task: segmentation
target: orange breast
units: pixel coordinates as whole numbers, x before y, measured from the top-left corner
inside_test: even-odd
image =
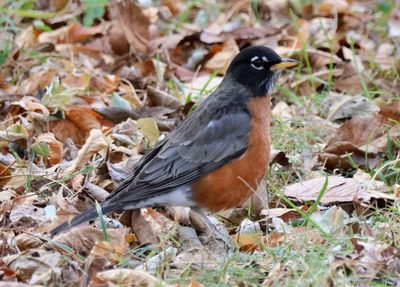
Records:
[[[250,100],[248,106],[251,116],[251,131],[247,139],[248,145],[248,149],[240,158],[233,160],[222,167],[199,179],[191,186],[194,193],[194,200],[199,206],[204,207],[213,212],[238,206],[247,200],[253,192],[255,192],[263,177],[268,167],[270,152],[270,117],[271,113],[270,108],[270,97],[258,97]]]

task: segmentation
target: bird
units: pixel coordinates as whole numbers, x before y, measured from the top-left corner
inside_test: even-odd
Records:
[[[141,158],[125,181],[114,190],[100,205],[103,214],[114,212],[150,207],[167,206],[177,206],[190,207],[204,214],[204,211],[215,212],[239,206],[249,198],[265,176],[269,162],[270,152],[271,92],[280,73],[283,69],[295,66],[301,62],[293,59],[280,57],[273,49],[265,46],[251,46],[241,50],[232,60],[219,86],[165,138],[161,140]],[[85,211],[53,229],[50,233],[54,236],[83,223],[98,218],[96,206]]]

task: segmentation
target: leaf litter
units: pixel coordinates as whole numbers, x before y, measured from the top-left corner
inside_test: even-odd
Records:
[[[39,1],[27,10],[10,2],[5,5],[0,38],[5,41],[0,48],[0,231],[0,284],[6,286],[44,285],[93,286],[208,286],[214,284],[262,286],[322,284],[328,286],[384,284],[390,286],[400,285],[399,158],[400,143],[399,44],[399,4],[395,1],[324,1],[300,3],[296,1],[236,1],[223,3],[209,0],[196,2],[174,1],[94,1],[100,6],[90,7],[79,1]],[[233,57],[244,47],[257,44],[270,46],[283,56],[289,56],[302,61],[304,66],[282,75],[273,97],[272,154],[267,180],[243,206],[210,217],[217,228],[230,235],[237,249],[229,255],[188,209],[175,207],[139,210],[104,216],[96,227],[86,224],[51,239],[46,233],[52,228],[105,198],[129,173],[141,156],[174,128],[218,85]]]

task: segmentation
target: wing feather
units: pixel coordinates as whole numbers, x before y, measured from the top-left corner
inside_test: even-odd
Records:
[[[109,198],[109,203],[118,202],[138,201],[149,197],[169,191],[174,188],[193,182],[203,175],[213,171],[243,154],[247,147],[247,137],[250,131],[250,117],[248,111],[241,105],[235,105],[223,107],[219,106],[213,107],[205,103],[193,112],[203,115],[198,118],[195,113],[184,122],[161,143],[140,161],[132,176],[115,192]],[[215,105],[222,104],[218,101],[212,101]]]

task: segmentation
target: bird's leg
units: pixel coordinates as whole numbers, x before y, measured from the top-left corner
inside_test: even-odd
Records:
[[[216,240],[223,242],[229,252],[233,250],[234,248],[232,241],[228,233],[221,231],[223,230],[218,230],[217,228],[210,220],[203,210],[195,207],[196,208],[191,208],[190,215],[190,217],[191,221],[195,221],[195,225],[206,231]]]

